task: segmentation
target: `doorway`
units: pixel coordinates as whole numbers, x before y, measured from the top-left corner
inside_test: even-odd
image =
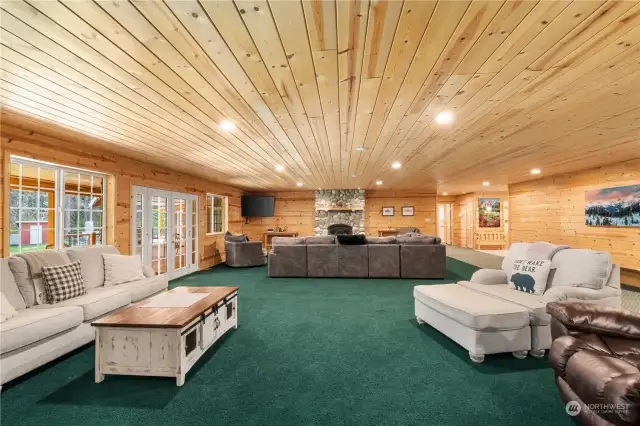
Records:
[[[132,245],[132,254],[141,256],[143,264],[152,267],[157,274],[168,274],[170,280],[194,272],[198,270],[197,238],[198,210],[198,197],[195,195],[138,186],[132,186],[132,207],[131,211],[133,244]]]
[[[443,204],[437,204],[438,218],[438,235],[441,239],[442,243],[450,245],[452,244],[452,208],[451,204],[447,203]]]

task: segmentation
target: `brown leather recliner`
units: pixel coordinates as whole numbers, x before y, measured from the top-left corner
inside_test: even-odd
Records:
[[[555,372],[557,386],[564,402],[575,401],[582,406],[577,417],[586,425],[623,425],[627,426],[640,425],[640,315],[613,308],[584,303],[555,302],[547,304],[547,312],[552,316],[551,327],[553,342],[549,354],[549,361]]]

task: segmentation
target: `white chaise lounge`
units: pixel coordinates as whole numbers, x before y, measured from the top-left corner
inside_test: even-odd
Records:
[[[546,290],[542,296],[509,288],[513,260],[526,259],[531,243],[514,243],[504,259],[501,270],[482,269],[473,274],[470,281],[463,281],[456,284],[415,286],[414,293],[416,318],[419,323],[428,323],[468,350],[473,362],[482,362],[485,354],[513,352],[516,357],[526,356],[527,349],[532,356],[541,357],[551,346],[550,318],[546,311],[547,302],[568,300],[620,307],[620,266],[611,263],[611,255],[606,252],[568,248],[557,252],[551,258],[551,272],[548,277]],[[528,345],[523,345],[522,339],[525,334],[529,336]],[[526,324],[522,324],[524,314],[527,318]]]

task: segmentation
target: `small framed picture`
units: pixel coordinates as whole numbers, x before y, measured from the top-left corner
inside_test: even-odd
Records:
[[[382,216],[394,216],[394,207],[383,207],[382,210]]]
[[[402,207],[402,216],[414,216],[414,207],[412,206],[406,206]]]

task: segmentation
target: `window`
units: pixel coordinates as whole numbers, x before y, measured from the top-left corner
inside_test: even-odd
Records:
[[[105,206],[104,197],[106,177],[100,174],[43,163],[12,156],[10,167],[10,254],[34,250],[103,244],[105,229]]]
[[[207,195],[207,233],[222,233],[226,231],[225,216],[225,197],[214,195]]]

